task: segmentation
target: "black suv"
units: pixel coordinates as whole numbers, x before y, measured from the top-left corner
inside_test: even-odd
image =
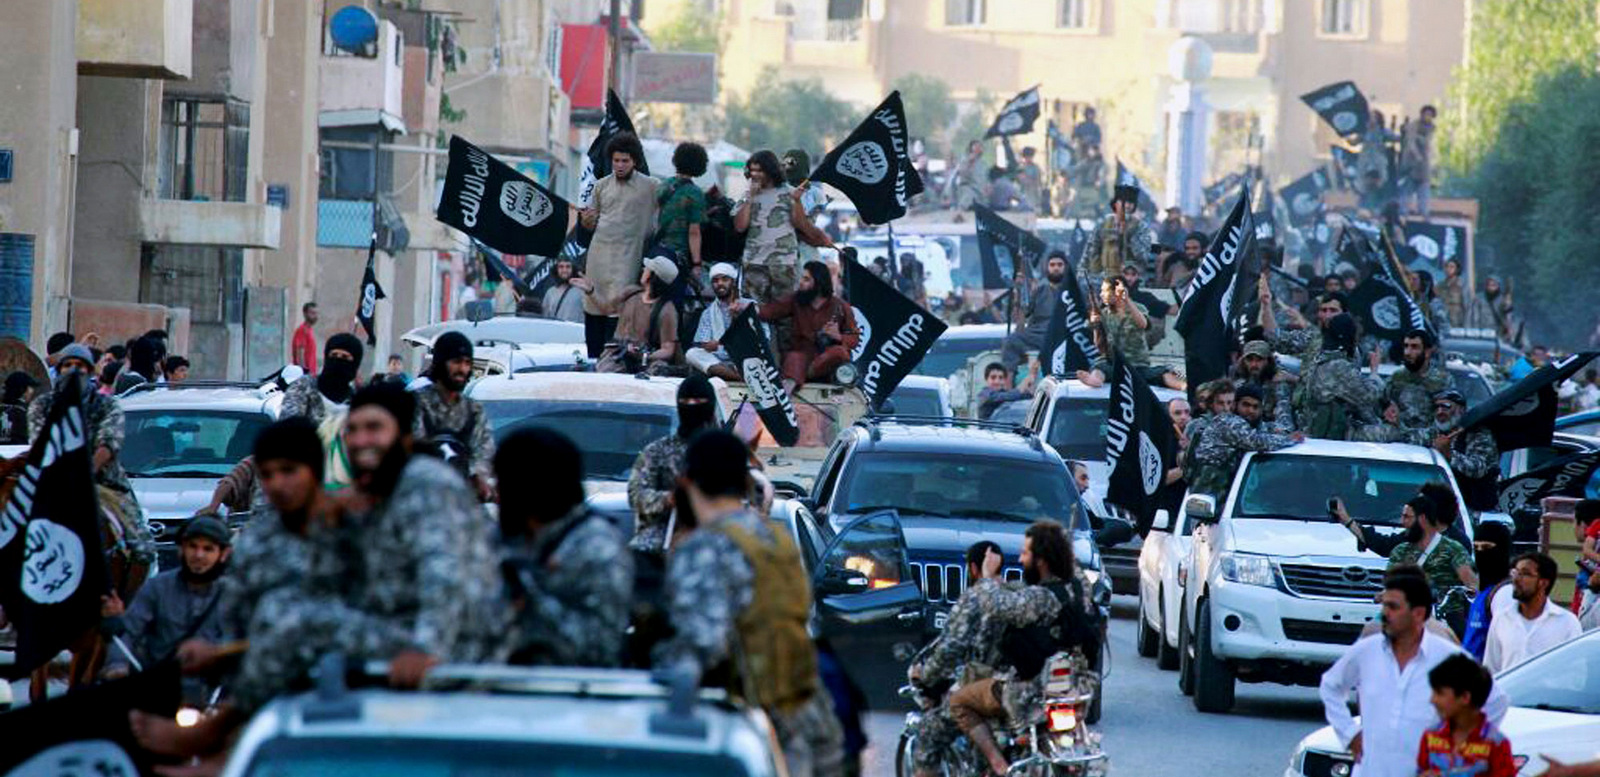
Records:
[[[863,419],[837,437],[821,466],[813,496],[802,501],[824,526],[836,533],[864,515],[893,510],[903,529],[912,569],[929,604],[930,628],[938,629],[966,585],[964,553],[972,543],[985,539],[999,543],[1008,561],[1004,574],[1008,580],[1019,580],[1023,572],[1016,563],[1027,526],[1041,517],[1057,520],[1072,532],[1076,559],[1094,584],[1097,596],[1110,594],[1087,516],[1060,455],[1025,427],[963,419],[879,416]]]

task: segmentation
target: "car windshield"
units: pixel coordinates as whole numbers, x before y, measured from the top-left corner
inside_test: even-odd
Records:
[[[246,773],[251,777],[321,777],[328,774],[343,777],[502,777],[513,775],[536,777],[649,777],[688,774],[739,777],[749,774],[739,761],[729,756],[604,746],[580,746],[503,741],[426,740],[373,737],[354,739],[318,738],[285,738],[266,742],[256,753]]]
[[[1009,423],[1021,425],[1025,423],[1032,401],[1024,399],[1003,403],[992,413],[988,420],[995,422]]]
[[[948,377],[962,370],[970,359],[980,353],[987,351],[996,351],[1000,349],[1003,338],[999,336],[992,337],[967,337],[956,339],[941,338],[936,341],[913,370],[913,374],[935,377]]]
[[[1075,492],[1068,493],[1069,476],[1064,466],[1013,459],[919,453],[866,453],[856,457],[840,492],[845,495],[842,512],[860,514],[890,508],[902,514],[981,518],[1025,522],[1049,517],[1066,524],[1070,515],[1080,509]]]
[[[119,458],[130,477],[221,477],[228,474],[239,461],[250,455],[257,434],[273,421],[266,413],[245,411],[155,410],[126,410],[124,443]]]
[[[1405,502],[1415,496],[1423,483],[1445,479],[1445,474],[1438,466],[1430,464],[1337,457],[1262,454],[1253,458],[1244,476],[1235,516],[1242,518],[1268,518],[1319,521],[1332,521],[1326,505],[1330,497],[1340,497],[1352,517],[1364,523],[1383,526],[1398,526]]]
[[[1589,436],[1600,436],[1600,418],[1573,423],[1567,426],[1560,428],[1559,431],[1570,434]]]
[[[1526,661],[1496,677],[1495,681],[1515,706],[1600,716],[1600,633],[1591,632],[1586,636],[1570,641]]]
[[[1106,454],[1106,426],[1108,402],[1105,398],[1075,397],[1061,397],[1055,400],[1055,407],[1045,440],[1065,459],[1085,461],[1104,461]]]
[[[941,405],[939,391],[931,388],[912,388],[901,386],[892,393],[891,398],[895,415],[941,416],[945,415]]]
[[[571,438],[581,450],[586,479],[626,481],[638,452],[647,444],[666,435],[676,428],[675,408],[670,406],[611,402],[588,402],[545,400],[491,400],[482,401],[495,437],[498,443],[519,428],[540,427],[555,430]]]
[[[1453,387],[1462,393],[1469,407],[1473,407],[1490,398],[1493,392],[1486,380],[1478,373],[1463,369],[1454,369],[1448,371],[1452,379]]]

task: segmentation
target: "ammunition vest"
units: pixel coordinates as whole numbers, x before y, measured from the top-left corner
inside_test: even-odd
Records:
[[[775,542],[768,543],[740,527],[723,522],[711,528],[726,535],[746,557],[755,572],[751,604],[737,617],[731,690],[751,704],[772,712],[791,713],[818,691],[818,667],[816,653],[808,631],[811,604],[810,591],[796,547],[788,536],[775,532]]]

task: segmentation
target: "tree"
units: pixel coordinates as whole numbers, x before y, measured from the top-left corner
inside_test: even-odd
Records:
[[[684,2],[677,8],[675,13],[659,25],[652,27],[650,34],[652,42],[659,50],[673,52],[720,53],[722,45],[718,32],[721,27],[720,14],[708,12],[698,2]]]
[[[1479,200],[1481,215],[1477,237],[1478,279],[1496,271],[1515,283],[1517,305],[1537,339],[1581,347],[1595,323],[1591,292],[1600,284],[1600,264],[1593,259],[1600,229],[1591,209],[1600,199],[1600,163],[1588,152],[1600,142],[1600,78],[1593,65],[1597,55],[1595,4],[1556,0],[1484,0],[1475,12],[1469,61],[1455,76],[1440,145],[1447,189]]]
[[[727,140],[750,150],[770,149],[780,154],[791,148],[805,149],[816,161],[827,151],[830,143],[843,137],[861,117],[853,106],[832,96],[818,77],[796,80],[780,80],[775,66],[763,67],[748,95],[731,95],[726,106]]]
[[[949,157],[952,149],[951,126],[958,114],[957,107],[952,101],[949,85],[936,77],[914,73],[900,77],[893,82],[890,89],[900,91],[912,137],[924,138],[930,156]]]

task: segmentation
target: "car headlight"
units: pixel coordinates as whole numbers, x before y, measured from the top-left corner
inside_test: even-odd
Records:
[[[1225,553],[1220,556],[1220,567],[1224,579],[1230,582],[1268,587],[1276,587],[1275,573],[1270,559],[1264,556],[1230,553]]]

